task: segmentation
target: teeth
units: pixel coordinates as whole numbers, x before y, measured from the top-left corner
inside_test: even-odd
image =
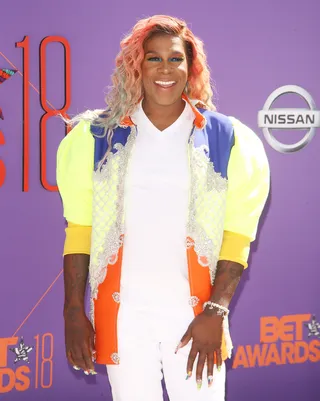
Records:
[[[169,86],[175,84],[175,81],[155,81],[155,83],[163,86]]]

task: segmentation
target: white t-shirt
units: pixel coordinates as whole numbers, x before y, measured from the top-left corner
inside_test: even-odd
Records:
[[[188,305],[190,294],[185,240],[189,193],[188,141],[193,127],[194,113],[190,105],[186,103],[184,110],[177,120],[168,128],[161,131],[154,126],[144,112],[141,103],[131,118],[137,126],[137,136],[131,159],[125,184],[125,235],[121,279],[121,304],[143,309],[164,310],[178,310]]]

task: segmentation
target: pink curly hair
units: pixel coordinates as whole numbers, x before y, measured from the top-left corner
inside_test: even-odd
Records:
[[[184,40],[189,66],[189,75],[187,88],[185,90],[187,96],[191,99],[196,99],[201,103],[203,107],[211,110],[215,110],[215,106],[212,102],[213,93],[210,81],[210,74],[206,56],[202,41],[194,35],[188,27],[185,21],[170,16],[162,15],[156,15],[149,18],[141,19],[133,28],[130,34],[123,39],[120,44],[121,49],[115,60],[116,68],[112,76],[112,84],[110,92],[106,96],[107,109],[101,113],[101,110],[85,112],[71,120],[73,122],[83,119],[90,120],[96,125],[105,127],[105,136],[108,131],[108,138],[110,141],[112,134],[112,130],[118,126],[125,117],[129,116],[134,110],[139,101],[143,97],[142,76],[141,64],[144,58],[144,43],[155,34],[161,33],[178,36]]]

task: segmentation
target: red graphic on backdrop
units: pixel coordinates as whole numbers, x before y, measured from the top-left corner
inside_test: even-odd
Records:
[[[65,38],[58,36],[48,36],[41,41],[40,48],[40,90],[30,83],[29,79],[30,65],[30,44],[29,37],[25,36],[23,41],[15,43],[17,48],[22,48],[23,52],[23,144],[23,192],[29,192],[29,167],[30,151],[29,147],[30,139],[30,123],[29,119],[30,115],[30,105],[29,92],[30,86],[39,94],[41,107],[44,112],[40,120],[40,180],[43,188],[49,191],[58,191],[57,185],[51,185],[47,179],[47,126],[47,120],[60,114],[67,119],[67,110],[70,106],[71,102],[71,59],[70,44]],[[62,108],[56,108],[46,99],[46,52],[48,44],[56,42],[59,43],[64,47],[64,65],[65,69],[64,96],[64,104]],[[70,131],[71,127],[65,127],[66,134]]]
[[[7,80],[14,75],[17,71],[18,70],[12,69],[0,69],[0,84],[4,83]],[[0,109],[0,119],[4,120],[4,118],[3,113],[1,107]]]
[[[71,56],[70,45],[66,38],[58,36],[49,36],[44,38],[40,44],[40,66],[39,70],[40,80],[40,86],[39,90],[29,79],[30,67],[30,40],[26,35],[22,41],[16,43],[16,47],[22,49],[23,53],[23,63],[21,72],[0,50],[0,55],[9,63],[12,69],[5,69],[2,74],[3,82],[8,79],[17,72],[23,79],[22,95],[23,101],[23,112],[22,165],[22,192],[29,192],[30,160],[30,87],[40,96],[40,104],[44,113],[40,119],[40,128],[39,132],[40,148],[40,180],[41,184],[45,190],[54,192],[58,190],[57,185],[50,184],[47,178],[47,123],[50,118],[60,115],[68,119],[67,111],[71,103]],[[64,50],[64,58],[63,60],[65,72],[64,77],[64,105],[60,108],[55,107],[46,99],[46,89],[47,81],[46,77],[47,59],[46,54],[51,43],[60,43]],[[0,188],[4,185],[6,173],[4,162],[0,158]],[[0,145],[4,145],[5,142],[3,133],[0,130]],[[65,125],[65,135],[71,130],[71,126]],[[0,119],[2,112],[0,108]]]
[[[18,70],[10,69],[0,69],[0,84],[1,84],[7,80],[14,75],[17,71]]]

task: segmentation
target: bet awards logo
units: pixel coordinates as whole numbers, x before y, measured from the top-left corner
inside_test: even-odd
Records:
[[[28,390],[30,388],[49,388],[52,386],[53,372],[53,336],[50,332],[43,335],[37,335],[33,338],[32,345],[25,341],[22,336],[19,341],[18,337],[0,338],[0,393],[7,393],[15,390],[21,392]]]
[[[31,350],[32,352],[33,347],[27,346],[26,346],[24,342],[23,337],[21,337],[20,342],[18,347],[13,348],[9,348],[9,350],[13,352],[15,354],[15,358],[14,363],[15,364],[20,361],[21,361],[25,362],[29,364],[29,359],[28,354]]]
[[[298,314],[296,315],[286,315],[279,318],[275,316],[261,317],[260,322],[260,343],[253,345],[241,345],[237,347],[233,363],[233,368],[237,368],[241,367],[246,368],[263,367],[272,365],[299,364],[308,362],[320,362],[320,324],[312,314]]]
[[[258,125],[262,130],[266,141],[276,150],[283,153],[288,153],[297,151],[305,147],[313,138],[316,132],[316,128],[320,128],[320,111],[316,109],[316,106],[314,101],[310,94],[304,89],[295,85],[287,85],[279,88],[272,92],[265,103],[262,110],[258,114]],[[309,109],[291,108],[270,109],[275,100],[282,96],[290,93],[299,95],[308,105]],[[308,131],[302,139],[296,143],[292,144],[285,144],[276,139],[271,130],[274,129],[286,130],[291,129],[307,129]]]

